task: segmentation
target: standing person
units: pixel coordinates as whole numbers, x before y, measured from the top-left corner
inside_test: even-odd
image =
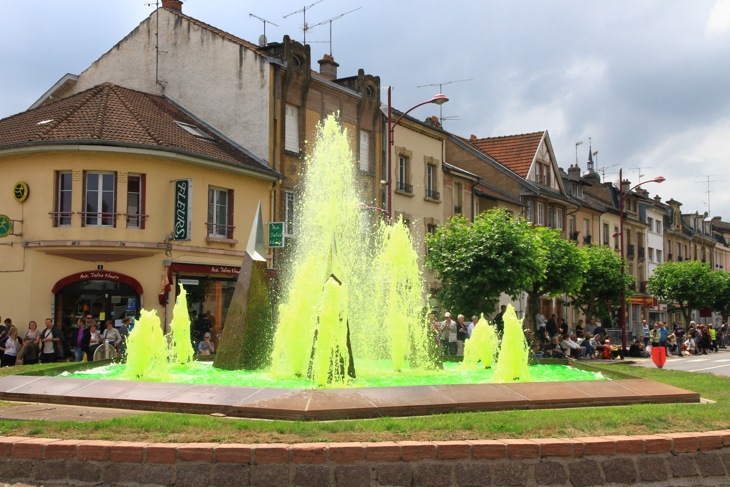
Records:
[[[684,338],[685,332],[684,328],[681,322],[676,324],[675,323],[674,332],[678,345],[681,347],[681,346],[684,342]]]
[[[563,318],[559,318],[558,323],[558,329],[559,333],[565,335],[569,332],[567,324]]]
[[[665,348],[665,350],[667,346],[668,334],[668,329],[667,331],[666,326],[663,322],[659,322],[659,341],[658,345]]]
[[[442,324],[442,338],[446,355],[452,356],[456,355],[456,345],[457,337],[456,330],[457,332],[456,322],[451,319],[451,314],[448,312],[445,313],[445,319]]]
[[[464,320],[466,319],[462,313],[457,316],[457,335],[456,348],[457,346],[456,355],[463,357],[464,351],[464,343],[466,339],[468,339],[467,329],[467,325]]]
[[[75,360],[78,362],[84,361],[83,360],[85,349],[88,345],[88,331],[85,320],[81,318],[78,318],[77,323],[77,334],[75,340],[75,346],[74,350]]]
[[[506,310],[506,305],[501,305],[500,310],[494,317],[493,320],[496,327],[497,331],[500,335],[503,333],[504,327],[504,314]],[[474,325],[477,323],[473,321]]]
[[[643,342],[645,347],[649,344],[650,334],[650,329],[648,324],[646,320],[644,320],[646,319],[642,320]]]
[[[101,336],[97,328],[97,323],[92,323],[89,327],[88,332],[89,332],[87,345],[86,352],[88,361],[93,361],[95,351],[101,344]]]
[[[559,332],[557,325],[556,316],[555,314],[552,314],[549,320],[547,321],[546,326],[546,332],[550,335],[548,336],[552,337],[558,334]],[[567,337],[567,333],[563,335]]]
[[[650,340],[651,346],[652,348],[659,345],[659,323],[661,322],[655,322],[653,328],[650,333]]]
[[[591,318],[586,326],[584,331],[587,333],[590,332],[594,337],[596,334],[595,330],[596,328],[596,322],[595,318]]]
[[[129,326],[131,321],[129,317],[122,318],[122,324],[119,330],[119,332],[121,339],[118,349],[119,355],[124,355],[126,352],[126,346],[129,334]]]
[[[27,338],[34,342],[39,343],[40,336],[40,332],[35,321],[31,320],[28,325],[28,329],[22,338]]]
[[[467,328],[467,333],[470,338],[478,322],[479,317],[475,315],[473,317],[472,315],[472,320],[469,324]]]
[[[7,338],[3,346],[0,347],[3,353],[2,357],[0,357],[0,366],[4,367],[7,366],[12,366],[16,365],[18,353],[22,345],[18,343],[17,331],[17,327],[11,326],[8,331]]]
[[[61,339],[60,332],[54,327],[53,320],[49,318],[45,318],[45,328],[41,334],[41,363],[48,363],[56,361],[56,345],[60,346]]]
[[[539,336],[544,337],[547,335],[546,330],[547,320],[544,314],[541,309],[535,316],[535,325]]]
[[[576,336],[579,338],[583,338],[586,337],[585,330],[585,328],[583,324],[584,323],[582,319],[579,319],[575,329]]]

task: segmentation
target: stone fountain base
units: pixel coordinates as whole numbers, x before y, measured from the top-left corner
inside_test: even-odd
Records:
[[[699,394],[673,386],[628,376],[608,381],[522,383],[326,389],[288,389],[203,385],[22,375],[0,377],[0,399],[4,400],[200,414],[216,413],[238,417],[296,420],[323,420],[426,415],[437,413],[603,406],[655,403],[699,403]]]

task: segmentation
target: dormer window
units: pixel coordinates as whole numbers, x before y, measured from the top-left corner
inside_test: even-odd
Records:
[[[175,125],[176,124],[187,132],[196,137],[200,139],[212,142],[215,140],[205,132],[204,132],[198,127],[194,125],[178,121],[175,121]]]

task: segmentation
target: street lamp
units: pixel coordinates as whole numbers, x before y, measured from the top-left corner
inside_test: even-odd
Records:
[[[625,196],[635,189],[644,184],[653,182],[657,183],[661,183],[665,181],[664,177],[660,176],[637,184],[624,192],[623,188],[622,168],[619,171],[619,210],[620,226],[619,230],[620,234],[621,271],[621,300],[619,314],[619,324],[621,329],[622,347],[624,354],[627,349],[627,335],[626,312],[626,291],[624,283],[625,269],[624,231],[624,208]]]
[[[387,163],[387,214],[388,218],[392,217],[392,153],[394,142],[394,134],[395,126],[400,122],[403,117],[416,108],[430,103],[441,105],[449,101],[448,97],[442,94],[437,94],[430,99],[415,105],[401,114],[394,122],[392,116],[392,105],[391,98],[392,86],[389,86],[387,92],[387,110],[388,132]]]

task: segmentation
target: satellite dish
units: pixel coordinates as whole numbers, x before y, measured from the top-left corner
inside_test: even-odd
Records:
[[[267,40],[266,36],[262,34],[262,35],[259,36],[258,43],[260,47],[265,47],[267,44]]]

